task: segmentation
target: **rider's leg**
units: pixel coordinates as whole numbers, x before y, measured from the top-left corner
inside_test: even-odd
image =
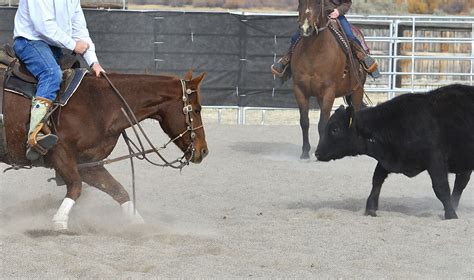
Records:
[[[359,61],[363,66],[366,71],[373,77],[376,78],[380,76],[380,73],[378,69],[378,66],[375,60],[367,54],[362,46],[361,42],[357,39],[353,33],[350,25],[345,16],[339,16],[338,18],[341,25],[344,31],[350,42],[352,49]]]
[[[291,38],[289,51],[288,51],[286,55],[285,55],[272,65],[271,69],[273,74],[280,77],[283,77],[284,73],[287,68],[288,64],[290,63],[292,50],[294,46],[298,41],[300,39],[301,35],[299,31],[298,31],[293,34]]]
[[[52,104],[56,97],[62,78],[62,72],[56,60],[59,54],[56,48],[52,49],[48,44],[42,41],[31,41],[24,38],[17,38],[14,44],[14,48],[17,55],[26,66],[29,71],[38,79],[37,91],[35,97],[32,102],[30,121],[30,126],[28,134],[28,142],[29,148],[27,152],[27,158],[33,161],[39,158],[40,154],[44,154],[57,143],[57,136],[50,133],[46,127],[44,118],[51,108]]]

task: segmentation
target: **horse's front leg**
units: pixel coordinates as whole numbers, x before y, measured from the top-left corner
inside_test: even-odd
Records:
[[[130,200],[129,194],[124,188],[102,165],[98,167],[88,168],[81,171],[81,175],[84,182],[108,194],[116,201],[121,205],[123,213],[125,217],[130,223],[135,224],[143,224],[144,222],[142,217],[135,208],[133,204]]]
[[[309,97],[305,96],[302,90],[296,85],[294,87],[294,94],[299,108],[300,116],[300,125],[302,130],[303,144],[302,149],[302,153],[300,157],[302,159],[310,159],[309,152],[311,148],[309,141],[309,128],[310,124],[309,119]]]
[[[63,178],[67,186],[67,191],[66,196],[55,215],[53,217],[53,224],[54,230],[59,231],[68,230],[68,223],[70,211],[81,194],[82,190],[82,180],[77,168],[77,164],[74,158],[68,153],[65,150],[62,146],[59,145],[49,153],[49,158],[58,174]]]
[[[351,99],[353,108],[354,106],[355,111],[359,111],[362,107],[363,106],[364,88],[360,86],[357,86],[357,88],[353,90],[352,98]]]
[[[334,102],[335,98],[335,94],[333,90],[328,89],[324,91],[319,95],[318,96],[318,102],[320,109],[320,118],[318,124],[318,128],[319,138],[323,137],[324,130],[326,126],[329,119]]]

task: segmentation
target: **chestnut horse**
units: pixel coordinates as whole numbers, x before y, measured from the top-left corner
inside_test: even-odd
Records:
[[[301,159],[308,159],[311,147],[309,141],[308,131],[310,126],[308,114],[309,110],[309,100],[311,96],[316,97],[320,110],[320,119],[318,125],[319,136],[321,136],[329,118],[336,97],[349,96],[355,109],[360,109],[362,103],[364,92],[363,86],[366,79],[365,71],[358,67],[357,71],[352,71],[354,67],[347,67],[349,60],[345,53],[328,27],[329,21],[328,16],[331,11],[325,11],[324,0],[299,0],[298,10],[299,14],[298,22],[302,38],[294,48],[291,61],[291,67],[293,78],[293,88],[300,114],[300,124],[302,129],[303,141]]]
[[[128,194],[122,185],[113,178],[103,165],[97,165],[92,167],[80,168],[80,164],[101,161],[110,155],[117,143],[122,132],[132,125],[121,109],[125,103],[119,97],[105,78],[96,78],[91,75],[85,77],[81,84],[66,106],[55,111],[51,117],[53,130],[59,138],[58,144],[44,156],[44,166],[54,168],[68,186],[66,196],[53,219],[54,230],[68,230],[69,211],[81,194],[83,182],[95,187],[108,194],[122,206],[125,216],[132,222],[143,222],[141,216],[136,212]],[[190,71],[184,80],[169,76],[114,74],[108,75],[114,86],[118,89],[138,120],[151,119],[158,121],[162,129],[184,153],[183,159],[199,164],[208,153],[204,130],[201,119],[200,86],[205,74],[193,79]],[[25,158],[27,133],[31,100],[19,95],[4,91],[5,127],[7,142],[7,154],[0,158],[0,161],[12,165],[27,166],[32,164]],[[0,71],[0,84],[3,84],[3,71]]]

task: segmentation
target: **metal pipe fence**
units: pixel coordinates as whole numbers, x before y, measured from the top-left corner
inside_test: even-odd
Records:
[[[425,92],[433,88],[456,82],[460,82],[472,85],[474,84],[474,17],[451,17],[429,16],[371,16],[367,17],[357,16],[348,16],[349,21],[355,25],[366,26],[377,26],[388,31],[385,35],[367,36],[366,40],[369,45],[375,43],[386,43],[386,48],[372,56],[377,59],[386,61],[388,67],[381,72],[385,79],[386,83],[374,83],[370,81],[366,84],[365,90],[369,93],[386,93],[387,100],[395,97],[396,95],[406,93]],[[417,67],[417,62],[438,62],[465,63],[469,64],[468,71],[452,71],[442,72],[435,68],[430,69]],[[462,51],[453,53],[447,52],[421,52],[416,49],[422,44],[440,44],[452,46]],[[277,110],[276,108],[258,107],[239,107],[239,113],[238,124],[246,124],[246,112],[258,110],[261,112],[261,124],[265,124],[265,116],[267,111]],[[433,36],[429,37],[419,36],[418,30],[445,30],[439,32],[463,32],[465,37],[460,37],[456,34],[452,37]],[[434,84],[419,85],[424,82],[422,77],[438,78]],[[401,51],[401,45],[410,45],[411,51]],[[410,67],[399,67],[405,62],[409,62]],[[402,83],[401,79],[408,77],[408,82]],[[292,12],[281,16],[295,16]],[[275,52],[274,59],[278,57]],[[272,14],[273,17],[279,14]],[[248,15],[250,13],[241,13]]]
[[[89,26],[93,26],[92,34],[101,37],[103,46],[99,45],[99,55],[117,71],[139,71],[139,66],[146,65],[147,73],[157,73],[161,71],[179,73],[184,67],[205,65],[199,70],[210,72],[210,85],[227,103],[212,102],[207,108],[214,109],[219,108],[217,112],[230,108],[239,111],[236,115],[239,123],[245,123],[247,112],[254,110],[271,111],[266,102],[249,106],[247,101],[251,98],[275,102],[269,107],[279,106],[279,101],[292,99],[290,86],[280,87],[278,83],[267,79],[269,65],[287,49],[292,28],[296,29],[296,13],[254,13],[234,11],[219,12],[171,11],[148,11],[144,13],[128,10],[116,12],[110,11],[86,13],[92,17]],[[364,89],[371,95],[383,96],[387,101],[399,94],[410,92],[423,92],[436,87],[457,82],[474,85],[474,16],[445,17],[441,16],[370,16],[348,15],[349,21],[362,29],[366,36],[366,40],[380,66],[382,77],[376,81],[369,78]],[[115,25],[106,31],[94,22],[110,14],[118,14],[114,19]],[[141,49],[134,47],[117,47],[116,41],[122,42],[131,36],[137,36]],[[119,28],[120,18],[125,18],[135,25],[135,30]],[[121,63],[122,57],[135,55],[134,69]],[[210,19],[206,31],[195,24]],[[226,28],[219,26],[216,17],[226,21]],[[18,1],[8,0],[8,6],[15,5]],[[124,10],[128,1],[120,0]],[[278,24],[291,25],[295,26],[278,26]],[[282,97],[284,91],[286,96]]]

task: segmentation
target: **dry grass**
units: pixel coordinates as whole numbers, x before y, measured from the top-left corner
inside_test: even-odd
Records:
[[[223,11],[236,10],[248,12],[289,12],[289,11],[293,12],[293,10],[288,10],[280,9],[273,7],[246,8],[231,8],[231,6],[227,7],[219,7],[197,6],[188,5],[180,6],[158,5],[133,5],[132,4],[128,5],[128,10],[153,10],[176,11],[188,10],[203,11]]]

